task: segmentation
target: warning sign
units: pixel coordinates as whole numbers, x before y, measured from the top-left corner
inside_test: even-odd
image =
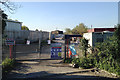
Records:
[[[61,47],[59,44],[58,48],[56,44],[54,48],[54,46],[51,47],[51,58],[61,58],[61,51],[62,53]]]

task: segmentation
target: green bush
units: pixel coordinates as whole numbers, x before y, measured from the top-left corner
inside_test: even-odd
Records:
[[[72,60],[72,64],[78,64],[80,66],[78,67],[85,68],[90,68],[94,67],[94,63],[93,62],[94,60],[90,58],[84,58],[86,57],[82,58],[76,58]]]
[[[3,72],[5,72],[9,70],[14,67],[15,60],[13,59],[7,58],[2,62],[2,66]]]
[[[67,58],[62,60],[64,61],[62,62],[67,63],[72,63],[73,58],[72,60],[72,58]]]
[[[94,66],[94,65],[91,59],[87,58],[80,58],[80,61],[79,66],[86,69],[89,68],[95,67]]]
[[[80,59],[79,58],[75,58],[72,60],[72,64],[79,64],[80,63]]]
[[[86,57],[82,58],[72,58],[74,59],[68,58],[63,60],[64,63],[68,63],[77,64],[80,66],[78,67],[85,68],[91,68],[95,66],[94,63],[94,59],[90,58],[84,58]]]

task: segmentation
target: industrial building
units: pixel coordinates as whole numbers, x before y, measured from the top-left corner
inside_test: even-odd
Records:
[[[88,33],[84,33],[83,36],[84,38],[88,40],[88,44],[91,46],[96,46],[94,45],[98,42],[102,42],[108,38],[112,36],[115,30],[115,28],[92,28],[94,29],[90,29],[89,28]]]
[[[11,20],[6,19],[5,22],[6,20],[6,24],[5,31],[21,31],[22,23],[22,22]]]

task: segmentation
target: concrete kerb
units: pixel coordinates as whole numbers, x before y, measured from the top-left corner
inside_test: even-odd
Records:
[[[21,79],[19,80],[23,79],[27,79],[31,78],[29,79],[36,78],[53,78],[59,76],[61,76],[69,74],[80,73],[85,72],[89,72],[89,70],[85,71],[77,71],[64,73],[57,73],[59,74],[52,73],[48,74],[50,73],[46,74],[42,74],[42,76],[38,75],[40,76],[31,76],[21,77],[23,78],[19,77],[12,78],[13,80],[17,79]],[[27,75],[29,74],[24,74]]]
[[[99,69],[97,68],[92,68],[90,69],[84,69],[87,70],[89,72],[93,72],[97,73],[104,72],[111,75],[116,77],[120,77],[120,76],[116,75],[118,74],[107,72],[109,71]],[[70,64],[68,65],[72,67],[72,64]],[[79,69],[82,69],[80,66]]]

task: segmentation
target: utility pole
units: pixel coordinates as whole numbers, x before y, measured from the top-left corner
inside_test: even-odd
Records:
[[[92,30],[92,26],[91,24],[91,28]]]

